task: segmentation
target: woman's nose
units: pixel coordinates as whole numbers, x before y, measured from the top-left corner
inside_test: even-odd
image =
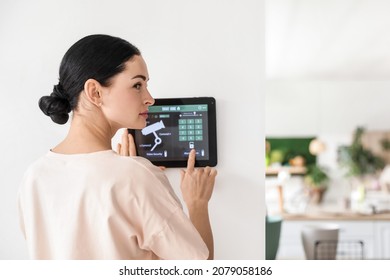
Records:
[[[155,102],[154,98],[153,98],[148,90],[146,91],[147,93],[147,97],[146,95],[145,103],[149,105],[150,106],[152,106]]]

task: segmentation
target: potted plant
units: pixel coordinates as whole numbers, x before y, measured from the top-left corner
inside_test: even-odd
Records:
[[[328,187],[329,177],[325,168],[320,166],[316,164],[311,164],[313,165],[308,166],[306,175],[304,177],[304,181],[307,187],[311,201],[317,204],[321,202],[322,202],[323,196],[323,195]]]
[[[364,132],[364,127],[357,127],[354,133],[352,144],[349,146],[343,146],[338,148],[338,159],[341,166],[346,168],[347,172],[346,174],[350,179],[351,185],[349,202],[351,210],[358,210],[360,206],[360,203],[364,201],[366,190],[377,186],[379,173],[385,166],[384,160],[380,157],[373,154],[370,150],[363,146],[362,139]]]
[[[363,177],[366,175],[370,175],[374,174],[383,169],[385,164],[382,158],[373,154],[372,152],[364,147],[362,143],[362,137],[364,133],[364,127],[358,127],[354,133],[352,144],[349,146],[343,146],[339,147],[338,152],[339,163],[347,169],[347,176],[354,177]]]

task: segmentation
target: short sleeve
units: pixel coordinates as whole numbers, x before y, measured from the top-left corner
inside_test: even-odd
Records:
[[[209,254],[207,247],[197,230],[184,212],[181,205],[164,173],[160,169],[144,159],[136,159],[140,164],[136,171],[137,176],[133,180],[137,186],[134,200],[134,191],[131,211],[127,212],[133,217],[137,216],[138,240],[141,249],[150,250],[161,259],[207,259]],[[134,201],[137,201],[135,209],[134,207]]]
[[[152,240],[150,242],[150,246],[153,252],[162,259],[192,260],[203,260],[208,258],[209,254],[208,248],[195,228],[183,211],[179,208],[167,221],[161,231],[152,236]]]

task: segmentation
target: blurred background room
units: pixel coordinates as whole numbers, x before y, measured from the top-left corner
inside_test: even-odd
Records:
[[[266,159],[266,202],[268,219],[279,217],[281,228],[276,250],[277,254],[266,258],[289,259],[390,259],[390,67],[390,20],[389,16],[390,2],[385,1],[353,0],[332,1],[310,0],[266,0]],[[332,231],[337,233],[332,236],[325,235]],[[271,245],[267,240],[268,252]]]

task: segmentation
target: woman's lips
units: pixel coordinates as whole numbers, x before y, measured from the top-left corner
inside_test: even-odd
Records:
[[[145,118],[148,118],[148,111],[144,112],[143,112],[139,114],[141,116]]]

